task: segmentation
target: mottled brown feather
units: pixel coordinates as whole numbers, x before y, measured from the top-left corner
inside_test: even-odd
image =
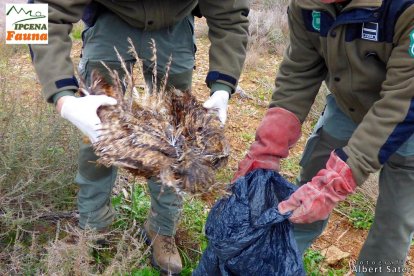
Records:
[[[102,122],[102,127],[100,139],[94,146],[95,152],[99,157],[98,162],[107,166],[113,165],[125,168],[135,175],[139,176],[160,178],[163,184],[175,187],[183,191],[194,193],[205,192],[214,182],[214,171],[226,165],[229,154],[229,145],[224,135],[223,130],[216,115],[209,112],[204,108],[189,91],[183,92],[176,90],[169,90],[162,93],[147,94],[130,104],[124,97],[121,83],[116,72],[111,72],[113,85],[108,84],[97,72],[93,72],[91,85],[88,89],[90,94],[95,95],[104,94],[118,99],[118,104],[114,106],[103,106],[98,109],[98,115]]]

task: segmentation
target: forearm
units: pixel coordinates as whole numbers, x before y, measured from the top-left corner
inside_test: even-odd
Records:
[[[243,0],[239,1],[229,0],[219,2],[212,0],[203,0],[199,2],[201,13],[206,17],[209,28],[209,37],[211,44],[209,55],[209,73],[206,80],[209,87],[214,83],[220,83],[229,86],[233,92],[237,85],[245,59],[248,37],[248,26],[249,0]]]
[[[322,61],[316,60],[313,61],[304,59],[301,61],[292,60],[289,53],[286,53],[275,81],[275,86],[270,104],[270,107],[281,107],[295,114],[301,122],[304,122],[309,112],[326,74],[326,70],[325,65]],[[315,53],[310,53],[311,57]]]
[[[347,163],[351,167],[358,185],[362,185],[370,173],[378,171],[383,165],[414,132],[413,122],[414,106],[413,97],[414,87],[410,89],[402,89],[400,92],[390,93],[383,99],[375,103],[353,134],[344,150],[348,157]],[[401,86],[407,85],[406,88],[410,88],[408,79],[406,83],[402,82]]]
[[[74,69],[70,54],[72,46],[72,42],[69,35],[72,29],[72,24],[79,21],[82,15],[84,6],[90,1],[86,0],[60,1],[51,0],[49,1],[35,1],[35,3],[45,3],[49,5],[49,43],[46,45],[31,45],[32,60],[42,86],[42,92],[45,98],[49,102],[53,102],[53,96],[57,93],[64,91],[76,91],[79,86],[74,75]]]
[[[270,107],[280,107],[293,112],[302,123],[308,114],[321,85],[322,82],[325,78],[327,71],[324,60],[317,51],[315,45],[319,43],[319,37],[309,33],[305,28],[300,8],[292,1],[289,7],[288,15],[289,31],[289,45],[286,50],[275,81],[275,86]]]
[[[414,12],[414,6],[404,11],[407,16],[401,15],[395,30],[394,43],[394,47],[387,64],[387,71],[386,80],[382,83],[381,99],[374,103],[352,136],[344,150],[348,156],[348,163],[354,173],[357,182],[360,186],[365,180],[369,174],[379,170],[382,166],[414,132],[414,55],[412,56],[409,51],[414,43],[413,31],[414,27],[414,19],[412,15]]]

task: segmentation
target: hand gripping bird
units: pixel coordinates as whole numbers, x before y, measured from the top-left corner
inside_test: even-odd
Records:
[[[172,186],[182,191],[192,193],[206,192],[215,182],[214,171],[226,165],[229,154],[229,145],[219,120],[217,116],[203,107],[189,91],[181,91],[174,89],[166,89],[157,93],[144,92],[142,96],[135,88],[131,89],[133,95],[128,98],[124,96],[124,87],[116,71],[110,71],[112,85],[108,83],[98,72],[94,71],[91,77],[91,86],[87,88],[81,86],[81,93],[95,95],[106,95],[117,99],[117,104],[113,106],[100,106],[97,112],[102,122],[102,127],[98,141],[93,144],[96,153],[99,157],[97,162],[107,166],[113,165],[124,168],[134,175],[148,178],[153,177],[159,178],[164,185]]]

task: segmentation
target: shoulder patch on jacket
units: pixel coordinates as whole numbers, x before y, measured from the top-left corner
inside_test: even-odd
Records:
[[[410,56],[414,58],[414,29],[410,32],[409,37],[410,35],[410,39],[409,52]]]
[[[320,11],[312,11],[312,26],[316,31],[320,31],[321,20],[319,19],[321,19],[321,15]]]
[[[302,9],[302,15],[306,30],[310,32],[320,33],[321,37],[326,37],[328,32],[334,21],[334,20],[329,13],[323,11]]]

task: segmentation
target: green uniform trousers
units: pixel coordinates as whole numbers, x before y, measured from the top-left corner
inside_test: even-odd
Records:
[[[357,275],[388,275],[392,272],[398,272],[394,275],[402,275],[405,262],[411,242],[414,229],[414,137],[412,136],[384,165],[380,172],[379,185],[379,196],[376,204],[375,217],[372,225],[355,267],[351,267]],[[302,169],[298,181],[300,185],[307,183],[319,170],[324,168],[332,150],[346,145],[357,125],[339,109],[333,95],[328,95],[325,109],[306,145],[301,162]],[[326,220],[308,224],[294,224],[294,233],[299,249],[303,253],[323,231],[327,223]]]
[[[114,48],[115,46],[130,68],[136,61],[129,52],[129,45],[127,38],[131,38],[141,61],[145,80],[148,86],[152,89],[152,73],[155,63],[153,58],[152,39],[156,45],[156,52],[157,76],[161,79],[165,75],[167,64],[171,55],[172,61],[169,69],[167,85],[176,87],[177,89],[186,90],[191,88],[192,74],[194,63],[195,46],[194,44],[193,19],[190,15],[173,26],[156,31],[147,31],[135,28],[129,25],[113,13],[105,10],[98,18],[94,25],[85,29],[82,35],[83,41],[82,57],[79,66],[79,71],[89,86],[92,71],[97,70],[107,77],[108,73],[101,63],[102,60],[112,69],[116,69],[122,75],[121,65],[117,58]],[[114,213],[110,201],[112,189],[116,179],[117,169],[96,165],[96,157],[91,146],[83,143],[80,148],[78,173],[75,180],[80,188],[78,195],[78,205],[80,216],[80,227],[102,228],[111,224],[114,218]],[[182,209],[182,199],[174,190],[167,187],[162,187],[160,181],[154,178],[147,181],[151,198],[151,208],[148,219],[150,227],[159,234],[171,236],[175,234],[176,228]]]

